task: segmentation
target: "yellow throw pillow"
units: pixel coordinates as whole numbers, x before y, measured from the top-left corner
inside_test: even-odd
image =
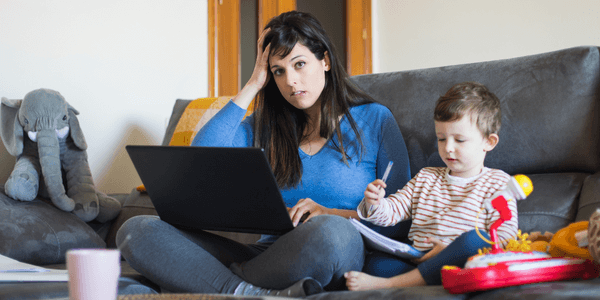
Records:
[[[169,144],[171,146],[190,146],[197,131],[228,102],[230,98],[225,96],[219,97],[201,98],[191,101],[185,109],[177,124]]]
[[[227,104],[232,97],[230,96],[219,96],[221,97],[201,98],[194,100],[188,104],[177,125],[169,145],[172,146],[189,146],[198,131],[222,108]],[[247,116],[251,114],[253,110],[249,108],[245,116]]]

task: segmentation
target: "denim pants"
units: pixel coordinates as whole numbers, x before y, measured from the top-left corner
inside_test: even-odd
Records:
[[[364,248],[361,235],[347,219],[338,216],[322,215],[313,218],[277,239],[272,245],[259,244],[247,245],[204,231],[190,231],[179,229],[161,220],[155,216],[136,216],[126,221],[119,230],[116,237],[117,244],[130,266],[163,289],[173,292],[200,293],[223,293],[232,294],[243,280],[259,287],[274,289],[283,289],[306,277],[311,277],[320,282],[326,290],[337,290],[345,288],[344,272],[355,270],[361,270],[364,262]],[[123,242],[128,235],[132,236],[127,242]]]
[[[372,275],[387,278],[402,274],[417,268],[428,285],[441,285],[441,269],[446,265],[457,266],[463,268],[469,257],[478,254],[478,249],[486,247],[490,247],[490,245],[479,237],[474,229],[464,233],[457,238],[437,255],[419,264],[414,264],[409,260],[396,257],[382,252],[376,251],[368,252],[365,259],[363,272]],[[480,233],[488,240],[489,236],[484,230]],[[397,230],[403,230],[401,227]]]

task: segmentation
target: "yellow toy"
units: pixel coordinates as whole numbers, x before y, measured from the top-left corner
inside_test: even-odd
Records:
[[[549,243],[548,250],[547,252],[554,257],[575,257],[592,260],[593,259],[587,246],[587,242],[583,242],[580,246],[579,242],[584,240],[577,238],[578,233],[584,233],[587,241],[587,232],[589,221],[582,221],[580,222],[573,223],[566,227],[561,229],[557,232],[554,235]]]
[[[561,229],[554,234],[547,232],[543,235],[538,232],[529,233],[528,239],[530,245],[531,251],[535,251],[547,253],[554,257],[572,257],[593,260],[593,258],[588,247],[587,239],[589,222],[587,221],[583,221],[579,222],[573,223]]]
[[[533,232],[528,234],[528,240],[532,243],[530,244],[531,250],[531,251],[546,252],[548,251],[549,243],[551,240],[554,234],[550,232],[546,231],[543,235],[539,232]]]

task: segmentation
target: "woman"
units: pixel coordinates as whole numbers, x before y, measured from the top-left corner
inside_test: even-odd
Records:
[[[177,229],[152,216],[141,216],[128,220],[118,232],[117,241],[119,245],[129,233],[132,238],[121,251],[132,267],[163,288],[176,292],[225,293],[252,295],[285,295],[299,297],[325,290],[343,289],[345,284],[344,273],[350,270],[361,270],[364,258],[364,249],[361,236],[348,221],[348,217],[358,218],[356,211],[366,185],[377,177],[381,177],[388,162],[393,159],[395,166],[388,183],[389,190],[395,191],[408,181],[410,175],[406,147],[396,122],[388,109],[376,103],[351,84],[328,37],[319,22],[310,14],[293,11],[281,14],[270,21],[259,37],[255,69],[247,85],[194,137],[193,146],[208,146],[259,147],[264,148],[296,229],[280,237],[264,236],[255,245],[245,245],[205,232],[191,232]],[[255,113],[242,120],[251,101],[256,97]]]

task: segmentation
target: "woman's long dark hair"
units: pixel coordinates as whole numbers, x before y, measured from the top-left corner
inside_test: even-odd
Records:
[[[362,142],[361,135],[353,118],[349,113],[351,107],[373,102],[372,98],[361,91],[350,82],[348,75],[340,63],[333,45],[318,20],[309,13],[290,11],[282,14],[270,20],[265,28],[271,28],[264,41],[262,47],[263,51],[270,42],[270,55],[284,57],[288,55],[297,43],[304,45],[321,61],[325,58],[326,52],[329,56],[331,69],[326,72],[324,88],[319,98],[321,105],[320,127],[319,132],[320,136],[329,139],[336,133],[338,138],[334,142],[342,155],[343,160],[347,165],[347,145],[344,145],[340,128],[340,116],[345,116],[357,137],[357,155],[361,156]],[[269,82],[258,94],[255,105],[254,120],[255,133],[254,146],[264,148],[280,188],[296,186],[300,182],[302,175],[302,165],[298,150],[308,123],[307,117],[303,110],[298,109],[288,103],[279,90],[271,73]]]

